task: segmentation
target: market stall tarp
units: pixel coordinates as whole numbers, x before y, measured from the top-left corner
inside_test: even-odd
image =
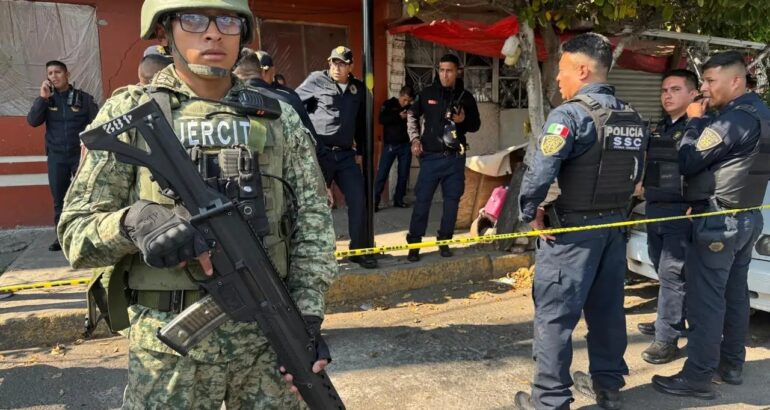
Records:
[[[509,37],[518,33],[519,29],[518,21],[515,16],[510,16],[491,25],[473,21],[461,20],[439,20],[428,23],[403,25],[394,27],[389,30],[391,34],[407,33],[415,37],[428,41],[444,45],[454,49],[488,57],[501,57],[500,51],[505,40]]]
[[[0,0],[0,74],[0,116],[26,116],[46,76],[46,62],[50,60],[59,60],[67,64],[70,74],[70,83],[94,96],[97,103],[102,100],[102,78],[96,10],[93,6],[37,2]]]
[[[516,16],[509,16],[492,24],[463,20],[436,20],[428,23],[410,24],[396,26],[389,29],[390,34],[396,34],[405,33],[420,39],[444,45],[453,49],[487,57],[502,58],[501,50],[506,39],[519,32],[519,25]],[[621,54],[616,63],[619,67],[657,73],[665,72],[669,67],[669,57],[638,52],[627,46]],[[542,36],[536,35],[536,44],[539,61],[547,60],[547,53]],[[558,36],[562,42],[575,35],[575,33],[564,33]],[[620,40],[617,36],[610,39],[615,47]]]

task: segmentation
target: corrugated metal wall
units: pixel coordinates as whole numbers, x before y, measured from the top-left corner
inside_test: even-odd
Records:
[[[661,74],[616,68],[611,71],[608,82],[616,88],[616,96],[630,104],[641,113],[645,121],[650,121],[654,125],[661,117],[662,110],[660,101],[661,79]]]

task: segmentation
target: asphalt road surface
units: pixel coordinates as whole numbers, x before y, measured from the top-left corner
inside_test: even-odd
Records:
[[[533,368],[531,353],[533,306],[527,289],[516,290],[506,283],[492,281],[426,289],[366,302],[331,307],[323,330],[335,356],[329,372],[349,409],[510,409],[513,395],[518,390],[528,390]],[[126,380],[126,341],[117,337],[63,346],[0,352],[0,409],[103,409],[119,407]],[[653,374],[673,374],[682,367],[683,358],[667,365],[653,366],[641,360],[640,354],[652,340],[636,331],[637,322],[654,320],[657,286],[650,281],[628,286],[626,301],[629,341],[626,359],[631,370],[624,393],[625,409],[770,409],[770,314],[759,312],[752,317],[744,385],[740,386],[718,385],[718,399],[711,401],[672,398],[655,392],[649,384]],[[573,370],[587,370],[585,327],[582,321],[575,333]],[[588,399],[576,394],[575,408],[598,408]]]

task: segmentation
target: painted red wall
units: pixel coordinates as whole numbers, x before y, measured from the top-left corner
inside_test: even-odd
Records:
[[[99,25],[100,58],[102,67],[102,83],[105,97],[121,86],[137,82],[137,64],[144,49],[154,43],[139,40],[141,0],[70,0],[54,2],[95,6]],[[258,18],[343,25],[349,27],[350,48],[360,57],[363,39],[362,32],[361,0],[299,0],[288,2],[250,0],[250,6]],[[19,187],[0,187],[0,228],[12,228],[18,226],[30,226],[51,225],[54,220],[49,188],[45,184]],[[45,127],[31,128],[24,117],[0,117],[0,157],[29,156],[44,156],[43,136]],[[374,103],[375,113],[387,97],[385,17],[387,8],[387,1],[375,1],[375,39],[374,68],[375,74]],[[27,173],[46,173],[45,162],[0,164],[0,176]],[[362,64],[355,64],[355,74],[360,77],[362,72]],[[375,128],[375,136],[380,140],[381,128],[378,124]],[[379,158],[379,143],[375,147],[376,153],[375,158]],[[41,81],[45,76],[41,73]]]
[[[67,0],[58,3],[90,5],[96,8],[97,20],[103,23],[98,26],[103,88],[105,96],[109,96],[113,90],[123,85],[137,82],[136,65],[144,48],[151,43],[139,40],[139,19],[142,0],[123,0],[119,1],[99,0]],[[32,186],[0,187],[0,228],[12,228],[18,226],[37,226],[53,224],[53,213],[49,187],[45,185],[30,185]],[[43,138],[45,126],[33,128],[28,125],[24,117],[0,117],[0,157],[5,157],[5,161],[12,161],[14,156],[45,156]],[[7,175],[27,173],[47,173],[44,161],[0,164],[0,175]],[[44,79],[45,74],[41,72],[39,78]],[[60,56],[51,56],[52,59]]]

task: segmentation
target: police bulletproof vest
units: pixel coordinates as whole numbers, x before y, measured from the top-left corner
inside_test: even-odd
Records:
[[[666,202],[679,202],[684,201],[683,194],[683,178],[679,171],[678,150],[682,134],[678,132],[674,134],[667,135],[656,130],[648,141],[647,158],[644,186],[649,196],[661,199]]]
[[[210,185],[216,187],[229,196],[238,195],[238,191],[249,185],[227,184],[226,177],[261,179],[263,198],[252,198],[251,205],[247,198],[239,196],[240,200],[246,199],[246,206],[254,206],[243,213],[259,212],[263,205],[267,221],[247,221],[261,236],[271,258],[283,278],[288,274],[288,239],[291,233],[291,224],[288,220],[288,203],[282,183],[264,175],[283,175],[283,137],[280,122],[244,116],[228,106],[200,100],[192,100],[168,92],[171,107],[172,125],[178,138],[191,154],[191,158],[198,166],[199,170]],[[134,255],[128,274],[128,288],[135,290],[196,290],[198,286],[189,276],[197,280],[206,278],[195,260],[189,263],[189,272],[179,269],[159,269],[148,266],[141,261],[141,255]],[[137,197],[131,200],[143,199],[174,207],[175,201],[161,193],[159,185],[151,179],[151,174],[147,168],[139,167],[137,173]],[[252,173],[257,167],[263,176]],[[138,144],[141,149],[144,141],[139,140]]]
[[[597,137],[596,141],[588,151],[581,156],[563,162],[558,177],[561,194],[554,204],[558,211],[598,211],[624,208],[628,206],[630,198],[634,191],[635,180],[643,168],[642,159],[647,139],[642,120],[637,112],[628,106],[621,109],[615,109],[604,107],[596,100],[586,95],[579,95],[567,102],[576,102],[585,108],[591,116],[595,125]]]
[[[762,203],[770,175],[770,118],[763,118],[758,109],[752,105],[742,104],[733,108],[746,112],[756,119],[760,125],[760,135],[758,141],[749,155],[729,159],[686,179],[685,197],[689,201],[698,201],[707,200],[714,196],[720,205],[733,209],[760,206]]]

